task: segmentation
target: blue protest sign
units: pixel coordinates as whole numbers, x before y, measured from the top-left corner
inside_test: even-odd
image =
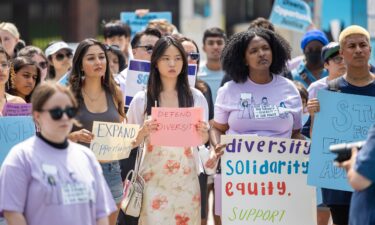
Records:
[[[367,137],[367,133],[369,129],[375,121],[375,99],[372,97],[339,93],[322,90],[318,92],[318,97],[320,105],[320,112],[315,115],[312,137],[312,143],[309,168],[308,180],[308,184],[319,187],[339,190],[352,191],[347,181],[345,170],[337,167],[333,164],[333,159],[337,156],[329,152],[329,146],[333,144],[363,140]]]
[[[306,32],[307,28],[312,24],[311,15],[311,10],[307,3],[301,0],[275,0],[270,17],[270,21],[275,25],[288,29],[300,32]]]
[[[150,69],[150,62],[142,60],[134,60],[134,59],[129,61],[129,65],[127,73],[125,88],[125,106],[129,106],[133,98],[137,92],[141,91],[146,89],[148,81]],[[192,64],[188,66],[188,75],[189,85],[194,88],[196,78],[196,74],[197,66]]]
[[[128,24],[131,28],[131,36],[133,37],[136,33],[141,31],[145,29],[148,24],[149,20],[160,19],[165,19],[170,23],[172,23],[172,16],[171,12],[150,12],[145,15],[141,17],[137,15],[133,12],[123,12],[120,14],[120,18],[122,22]]]
[[[8,153],[13,146],[27,139],[35,134],[35,126],[32,117],[28,116],[19,116],[15,117],[0,117],[0,166]]]

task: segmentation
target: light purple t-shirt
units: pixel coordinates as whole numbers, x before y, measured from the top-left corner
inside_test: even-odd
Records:
[[[117,209],[108,187],[104,179],[101,168],[94,155],[89,149],[81,145],[75,143],[69,142],[69,146],[65,149],[56,149],[49,145],[38,137],[34,136],[19,144],[12,148],[1,167],[0,174],[0,211],[13,211],[21,213],[25,216],[28,225],[64,225],[71,224],[90,225],[95,224],[98,219],[108,216]]]
[[[278,75],[274,75],[272,81],[266,84],[257,84],[249,79],[243,83],[236,83],[233,81],[227,82],[224,86],[219,89],[215,107],[214,119],[217,123],[224,124],[228,124],[229,128],[226,133],[229,134],[255,134],[261,136],[290,138],[293,130],[301,129],[302,125],[301,119],[302,115],[302,102],[298,90],[290,80]]]
[[[309,94],[309,99],[316,98],[317,98],[317,94],[319,90],[326,89],[328,87],[327,80],[328,77],[324,77],[314,82],[309,86],[307,90]]]

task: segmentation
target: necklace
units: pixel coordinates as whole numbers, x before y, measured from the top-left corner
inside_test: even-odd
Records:
[[[87,96],[90,101],[93,102],[99,99],[99,96],[100,98],[102,93],[100,92],[97,96],[92,98],[92,97],[89,96],[86,92],[84,88],[82,88],[82,90],[85,96]]]

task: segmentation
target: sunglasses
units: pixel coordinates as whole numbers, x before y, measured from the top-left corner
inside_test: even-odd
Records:
[[[118,45],[109,45],[105,44],[105,49],[108,51],[113,50],[117,51],[121,51],[121,50]]]
[[[199,60],[200,56],[200,54],[196,52],[190,52],[192,53],[187,53],[187,57],[190,57],[191,60]]]
[[[61,61],[64,60],[65,57],[69,58],[68,59],[72,58],[73,55],[72,52],[69,52],[65,54],[61,53],[56,54],[55,58],[56,58],[57,61]]]
[[[50,115],[53,120],[58,120],[62,118],[65,112],[69,119],[74,118],[77,113],[77,108],[67,106],[64,111],[62,108],[58,107],[48,110],[41,110],[41,112],[48,111]]]
[[[38,65],[41,69],[46,69],[48,65],[49,64],[45,61],[41,62],[39,62]]]
[[[145,48],[145,49],[148,54],[152,54],[153,50],[153,47],[155,46],[149,45],[142,45],[144,46],[140,45],[135,47],[136,48]]]

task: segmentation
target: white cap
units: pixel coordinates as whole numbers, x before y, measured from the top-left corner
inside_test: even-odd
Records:
[[[68,44],[62,41],[58,41],[60,42],[57,42],[48,47],[45,51],[45,53],[46,57],[50,57],[49,56],[54,54],[60,50],[62,49],[66,49],[72,51],[74,51],[67,45]]]

